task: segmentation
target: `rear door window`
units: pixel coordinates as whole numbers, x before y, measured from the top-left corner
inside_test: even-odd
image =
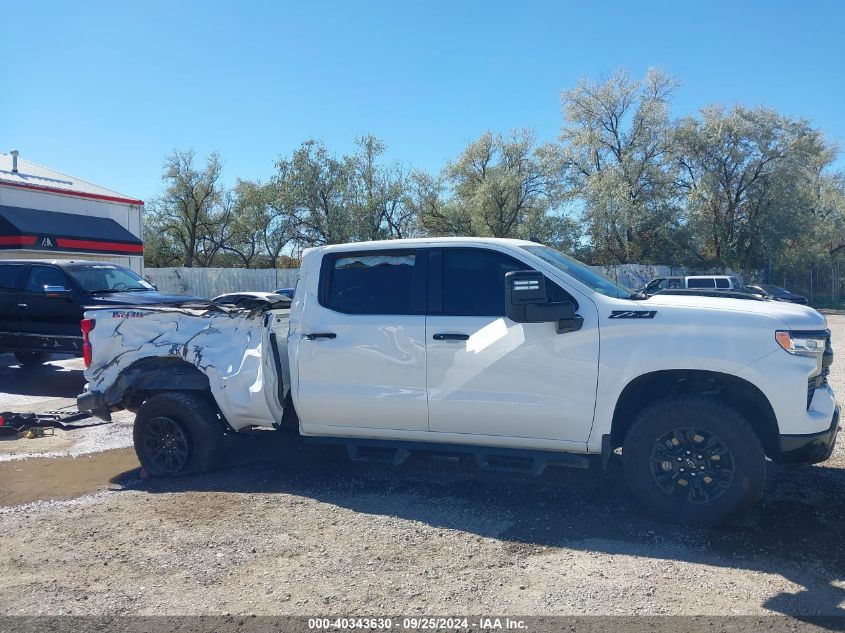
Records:
[[[687,288],[709,288],[711,289],[716,287],[714,278],[691,278],[687,280]]]
[[[0,291],[19,290],[19,279],[24,266],[20,264],[0,264]]]
[[[718,278],[714,281],[716,282],[716,287],[720,289],[728,289],[732,286],[731,285],[728,279],[724,278]]]
[[[321,277],[320,302],[326,307],[341,312],[352,314],[374,314],[397,315],[425,313],[425,269],[426,251],[411,250],[352,252],[327,255],[324,259]]]

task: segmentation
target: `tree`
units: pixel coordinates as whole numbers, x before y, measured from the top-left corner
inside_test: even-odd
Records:
[[[260,184],[247,181],[239,181],[236,186],[230,203],[233,215],[230,230],[225,240],[221,245],[222,249],[236,255],[244,268],[251,268],[262,254],[264,225],[266,225],[267,207]]]
[[[675,247],[672,238],[677,225],[677,210],[673,204],[672,165],[669,153],[671,138],[668,112],[669,100],[677,84],[671,76],[660,70],[650,69],[643,81],[633,81],[626,71],[618,71],[603,83],[583,79],[574,89],[563,91],[561,95],[564,121],[560,136],[568,194],[583,204],[583,221],[596,258],[604,263],[659,262],[673,259]]]
[[[217,153],[212,153],[207,159],[204,167],[200,169],[195,166],[195,152],[191,150],[182,151],[176,150],[165,159],[162,177],[165,187],[163,194],[150,203],[154,225],[170,240],[183,265],[190,268],[199,260],[206,266],[220,247],[215,247],[220,221],[229,221],[220,206],[223,196],[223,189],[219,182],[222,169],[222,161]]]
[[[414,231],[416,224],[413,210],[409,208],[406,192],[409,185],[409,176],[406,169],[398,164],[387,166],[379,164],[378,159],[387,150],[384,142],[369,133],[356,139],[357,150],[352,156],[344,157],[349,176],[347,195],[347,202],[353,225],[356,239],[367,240],[408,237]]]
[[[845,173],[839,172],[829,174],[819,170],[815,175],[814,191],[815,197],[815,203],[812,207],[812,215],[815,221],[814,226],[822,229],[820,233],[810,232],[810,236],[819,236],[828,257],[835,257],[845,255]],[[824,167],[830,166],[828,162]]]
[[[144,216],[144,266],[157,268],[164,267],[175,267],[181,265],[184,260],[184,256],[176,246],[174,242],[166,232],[163,223],[163,218],[153,211],[150,205]]]
[[[285,176],[280,176],[264,185],[250,183],[254,190],[250,195],[262,206],[263,212],[260,217],[260,224],[261,240],[264,253],[270,268],[278,268],[281,261],[284,249],[294,240],[293,229],[295,218],[295,207]]]
[[[352,219],[346,208],[348,176],[348,169],[344,162],[331,156],[323,144],[313,140],[305,141],[290,159],[281,158],[277,165],[278,172],[274,182],[279,196],[286,206],[291,228],[298,243],[305,246],[339,243],[349,241],[354,231]]]
[[[829,169],[836,155],[835,149],[829,146],[826,152],[816,158],[808,170],[810,177],[805,213],[800,214],[801,221],[806,224],[788,235],[772,259],[770,281],[781,284],[787,279],[814,297],[828,292],[832,303],[841,297],[842,264],[845,259],[845,175],[841,172],[830,172]]]
[[[423,233],[435,236],[447,236],[454,235],[463,236],[470,235],[472,230],[471,221],[468,215],[455,207],[446,197],[446,185],[443,176],[435,176],[423,171],[413,171],[410,176],[406,196],[406,203],[410,211],[415,217]]]
[[[445,179],[451,187],[453,198],[445,203],[433,205],[424,210],[423,225],[438,233],[445,233],[502,237],[531,237],[530,230],[544,230],[547,213],[555,207],[560,198],[560,170],[557,153],[552,146],[536,146],[532,132],[525,130],[518,130],[506,135],[487,132],[468,146],[455,162],[449,164],[445,171]],[[416,185],[427,185],[431,190],[428,196],[440,186],[434,181],[426,182],[418,179]]]
[[[766,108],[751,109],[738,105],[728,110],[719,105],[703,108],[699,117],[688,117],[680,122],[675,133],[676,159],[680,169],[677,181],[686,199],[686,218],[691,234],[691,248],[700,264],[712,267],[732,267],[746,270],[764,265],[792,238],[808,230],[806,214],[813,208],[813,164],[829,162],[821,135],[802,120],[791,119]]]

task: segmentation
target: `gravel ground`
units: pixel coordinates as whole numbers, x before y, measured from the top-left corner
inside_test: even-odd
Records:
[[[44,501],[0,510],[0,530],[13,538],[0,551],[0,614],[215,614],[230,613],[334,615],[506,613],[533,614],[652,614],[719,615],[776,613],[845,615],[845,459],[845,442],[841,442],[830,461],[814,467],[771,467],[765,501],[735,525],[706,530],[661,525],[640,514],[617,478],[587,471],[551,470],[536,480],[475,471],[457,462],[415,458],[397,469],[381,465],[349,463],[333,447],[297,447],[279,434],[229,439],[227,465],[210,475],[169,480],[139,479],[137,470],[115,475],[124,488],[64,501]],[[845,349],[845,316],[830,316],[835,349]],[[831,381],[840,393],[845,393],[845,353],[837,355]],[[72,441],[58,450],[73,452]]]

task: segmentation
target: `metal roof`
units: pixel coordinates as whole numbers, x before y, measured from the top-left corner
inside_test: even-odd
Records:
[[[90,198],[143,205],[143,201],[132,198],[123,194],[34,163],[19,156],[17,160],[18,172],[13,171],[13,157],[6,153],[0,153],[0,185],[9,185],[32,189],[49,191]]]

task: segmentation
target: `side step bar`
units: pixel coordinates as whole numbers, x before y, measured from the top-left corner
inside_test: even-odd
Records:
[[[348,458],[353,461],[384,463],[399,465],[406,461],[412,451],[429,454],[444,455],[468,455],[473,456],[480,470],[528,474],[532,476],[540,476],[547,466],[560,466],[586,469],[590,467],[591,456],[570,453],[521,449],[512,449],[488,446],[381,440],[371,440],[356,438],[324,437],[301,437],[302,442],[308,444],[325,444],[345,446]]]

